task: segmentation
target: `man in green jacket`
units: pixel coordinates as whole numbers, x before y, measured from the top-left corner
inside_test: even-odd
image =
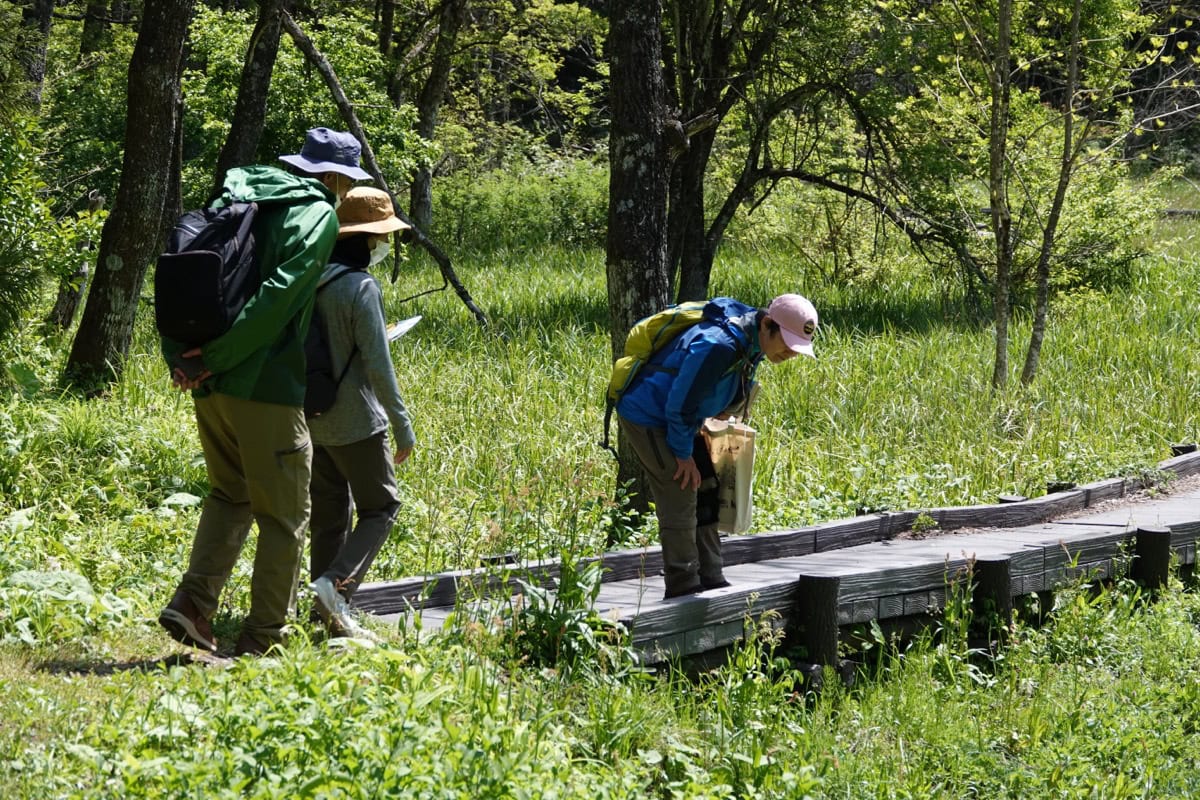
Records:
[[[253,227],[262,283],[227,332],[195,349],[164,338],[161,347],[178,388],[191,391],[211,489],[201,513],[186,572],[158,621],[176,641],[212,652],[218,648],[209,623],[254,521],[258,523],[258,539],[251,586],[251,604],[234,654],[260,654],[283,640],[283,629],[293,609],[303,537],[310,510],[308,495],[312,450],[304,413],[305,375],[304,341],[313,309],[315,290],[339,231],[333,206],[355,181],[370,177],[358,165],[360,146],[351,134],[319,128],[309,131],[301,155],[281,157],[294,171],[261,165],[229,170],[220,202],[256,202],[260,207]]]

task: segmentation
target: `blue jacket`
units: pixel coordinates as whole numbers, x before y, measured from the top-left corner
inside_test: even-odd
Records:
[[[692,456],[694,439],[705,419],[719,414],[744,397],[750,388],[754,373],[763,356],[758,338],[758,310],[729,297],[713,298],[704,309],[705,320],[686,330],[660,350],[640,369],[616,406],[617,413],[626,420],[645,427],[665,430],[669,448],[676,457],[686,459]]]

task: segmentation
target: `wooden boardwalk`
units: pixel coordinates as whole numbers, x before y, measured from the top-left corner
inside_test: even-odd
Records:
[[[1009,613],[1016,597],[1057,589],[1083,575],[1111,576],[1124,559],[1134,576],[1152,585],[1161,583],[1171,557],[1189,570],[1195,563],[1200,530],[1200,489],[1172,492],[1119,505],[1105,503],[1143,488],[1140,482],[1117,478],[1024,501],[983,506],[880,513],[792,530],[728,538],[724,546],[728,587],[664,601],[659,548],[607,553],[600,559],[606,572],[596,609],[630,629],[634,645],[650,662],[705,653],[732,644],[743,636],[746,619],[770,612],[807,648],[811,662],[836,663],[840,632],[844,626],[924,615],[944,607],[948,586],[970,574],[978,598],[987,598],[1000,613]],[[439,626],[454,608],[488,608],[490,599],[518,593],[517,579],[553,587],[558,564],[539,562],[446,573],[362,586],[354,605],[391,621],[418,612],[425,627]],[[1200,474],[1200,452],[1161,462],[1159,472],[1184,477]],[[917,536],[910,530],[919,517],[938,523],[936,529]]]

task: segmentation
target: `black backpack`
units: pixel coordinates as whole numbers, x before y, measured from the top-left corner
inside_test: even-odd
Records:
[[[335,377],[333,363],[328,342],[328,333],[318,308],[314,306],[305,343],[306,371],[306,389],[304,407],[306,418],[316,417],[330,409],[336,400],[338,389],[358,350],[356,342],[341,371]],[[363,271],[358,269],[348,269],[336,275],[317,289],[317,295],[335,281],[349,274]]]
[[[199,346],[219,336],[229,329],[247,301],[255,294],[261,283],[252,227],[258,210],[257,203],[235,202],[221,208],[207,208],[190,211],[181,216],[169,236],[166,251],[158,257],[155,270],[155,317],[157,329],[162,336],[190,346]]]

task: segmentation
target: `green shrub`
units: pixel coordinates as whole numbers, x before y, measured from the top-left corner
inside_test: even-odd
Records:
[[[200,204],[210,191],[215,160],[227,136],[241,78],[242,64],[254,22],[250,15],[240,11],[224,12],[198,4],[189,39],[189,61],[184,77],[185,113],[185,207]],[[381,78],[390,72],[367,28],[358,20],[339,14],[322,17],[321,25],[308,31],[316,47],[327,56],[346,94],[351,98],[382,173],[394,189],[404,185],[417,159],[428,158],[427,147],[414,133],[416,115],[412,105],[394,105]],[[278,154],[298,152],[305,130],[318,126],[345,129],[345,125],[323,78],[307,62],[285,33],[278,51],[257,158],[262,163],[276,164]]]
[[[434,181],[434,226],[437,234],[462,249],[480,251],[535,248],[548,244],[567,246],[603,246],[607,221],[607,166],[593,161],[553,159],[516,171],[493,171],[478,175],[463,173]]]
[[[7,337],[27,315],[36,310],[34,301],[45,278],[62,276],[74,271],[80,259],[89,257],[78,253],[77,242],[97,238],[102,214],[71,215],[56,220],[51,204],[51,191],[42,180],[43,166],[40,159],[43,147],[34,119],[21,115],[9,121],[6,135],[0,138],[0,182],[5,188],[0,200],[0,338]]]
[[[97,593],[87,579],[78,574],[68,571],[22,570],[0,579],[0,642],[19,642],[29,646],[70,643],[84,636],[113,630],[130,622],[129,604],[111,592]]]

